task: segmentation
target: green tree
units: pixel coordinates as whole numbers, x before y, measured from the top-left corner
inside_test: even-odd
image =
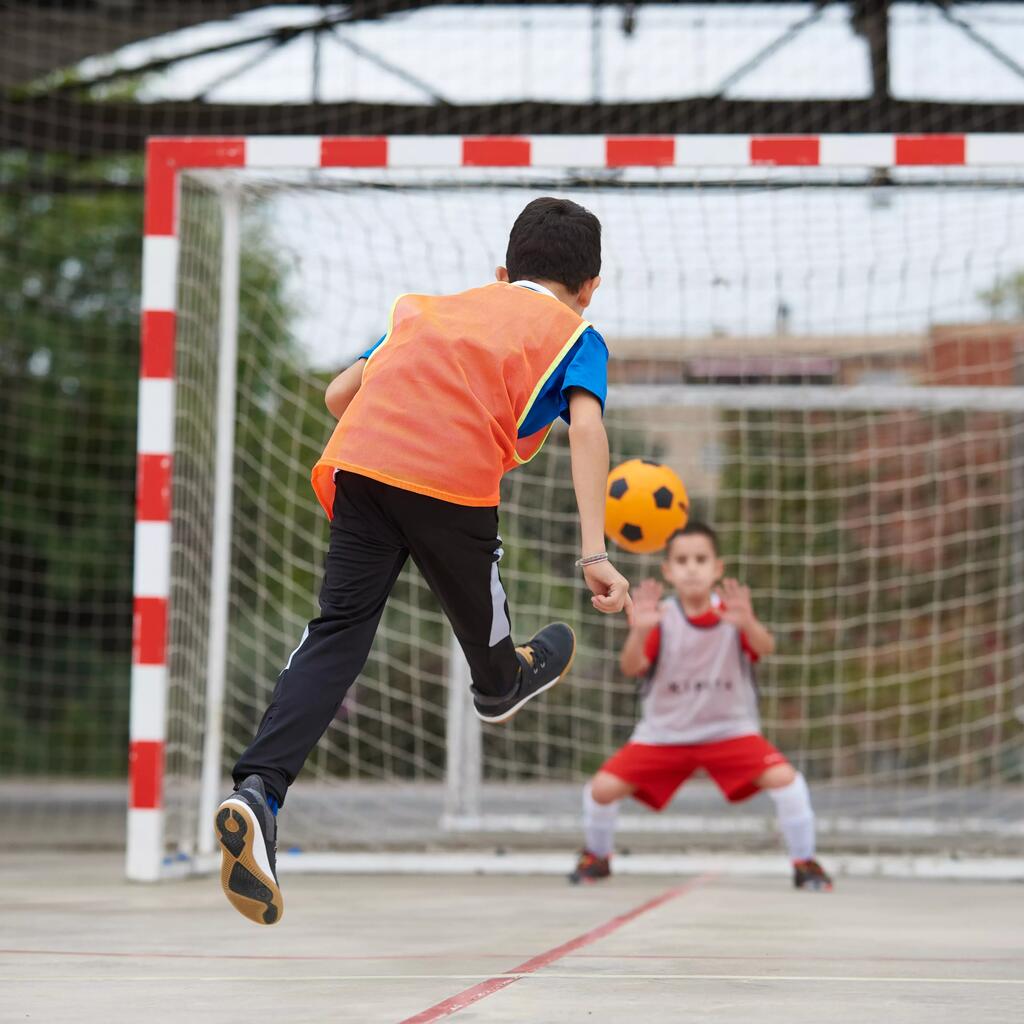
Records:
[[[996,280],[992,287],[979,293],[979,298],[984,304],[994,319],[1012,320],[1024,318],[1024,270],[1011,273]]]
[[[135,397],[137,393],[140,195],[136,192],[76,193],[76,176],[95,173],[113,184],[120,175],[138,176],[138,162],[86,168],[61,160],[37,161],[21,155],[7,155],[0,164],[0,254],[0,321],[4,325],[0,343],[0,602],[0,762],[11,771],[73,771],[85,766],[106,772],[124,764],[131,601]],[[62,180],[66,193],[36,193],[30,185],[53,177]]]
[[[132,610],[132,576],[142,208],[140,159],[122,159],[87,162],[7,154],[0,162],[0,521],[0,763],[10,773],[122,773],[126,764]],[[264,230],[258,224],[247,236],[242,272],[244,282],[242,359],[266,389],[296,369],[297,349],[290,340],[284,286]]]

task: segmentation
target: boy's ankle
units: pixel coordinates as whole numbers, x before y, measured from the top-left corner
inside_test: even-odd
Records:
[[[476,686],[470,686],[470,691],[476,706],[481,709],[485,710],[504,706],[508,701],[519,690],[519,683],[521,676],[521,672],[516,675],[516,681],[514,686],[508,693],[500,695],[481,692]]]

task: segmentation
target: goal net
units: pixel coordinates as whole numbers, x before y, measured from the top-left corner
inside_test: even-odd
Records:
[[[727,572],[751,586],[756,613],[776,635],[777,653],[757,667],[764,732],[809,779],[823,851],[1019,854],[1024,792],[1024,174],[955,168],[647,168],[587,170],[507,168],[185,172],[178,204],[177,312],[163,839],[167,857],[200,858],[211,851],[207,814],[257,725],[279,673],[315,609],[327,531],[308,474],[333,426],[322,399],[325,383],[382,335],[391,300],[403,291],[452,292],[490,280],[517,212],[537,194],[567,195],[594,211],[603,222],[603,283],[588,314],[609,343],[611,389],[606,412],[613,464],[638,455],[668,462],[687,484],[694,514],[720,532]],[[480,726],[467,709],[468,673],[439,608],[414,568],[397,581],[368,663],[293,788],[281,817],[281,848],[315,852],[531,847],[565,851],[567,868],[579,839],[580,786],[630,734],[638,709],[638,685],[617,670],[626,620],[595,613],[576,570],[578,531],[565,429],[555,429],[542,455],[505,478],[501,497],[502,571],[518,639],[556,618],[574,623],[581,643],[571,678],[502,727]],[[618,845],[633,850],[775,850],[773,815],[765,799],[730,807],[706,780],[687,785],[662,815],[624,807]],[[659,574],[659,557],[612,554],[632,583]]]

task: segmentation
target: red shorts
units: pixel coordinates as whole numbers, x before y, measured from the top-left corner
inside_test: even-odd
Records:
[[[783,755],[761,735],[753,734],[721,741],[697,745],[653,745],[629,742],[604,763],[601,769],[635,786],[634,797],[658,811],[668,803],[679,786],[698,769],[705,769],[728,800],[734,802],[745,800],[759,791],[754,781],[769,768],[775,765],[788,763]]]

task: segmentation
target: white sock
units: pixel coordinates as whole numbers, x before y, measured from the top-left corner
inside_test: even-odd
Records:
[[[612,853],[618,809],[618,801],[603,805],[596,802],[592,795],[590,782],[583,787],[583,813],[586,850],[598,856],[607,857]]]
[[[778,821],[791,860],[800,861],[812,858],[815,852],[815,819],[806,782],[802,774],[798,772],[793,782],[783,787],[766,789],[767,793],[775,803]]]

